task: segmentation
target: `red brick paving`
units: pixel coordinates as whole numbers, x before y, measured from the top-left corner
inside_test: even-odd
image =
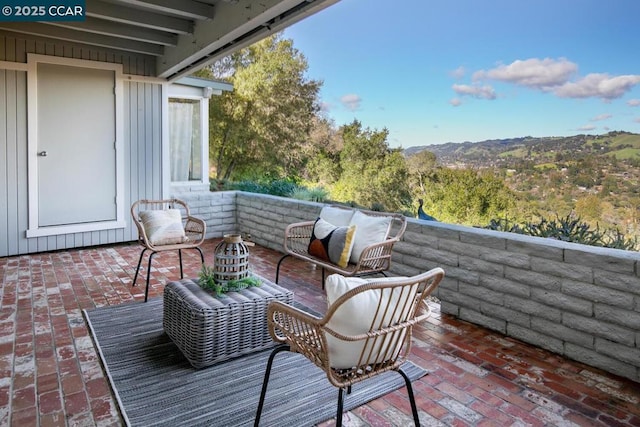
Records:
[[[81,309],[144,300],[144,270],[137,287],[131,285],[140,250],[136,243],[0,258],[1,291],[0,296],[0,426],[118,426],[122,423],[89,334]],[[640,426],[640,384],[629,381],[439,313],[437,304],[433,304],[434,316],[415,330],[412,360],[430,370],[430,374],[413,383],[423,425],[481,426]],[[412,424],[406,390],[402,389],[345,414],[345,424],[353,426],[392,426]],[[293,290],[298,300],[321,312],[325,309],[319,268],[288,258],[281,271],[280,284]],[[155,255],[149,297],[160,297],[165,283],[180,278],[177,254],[164,253]],[[251,266],[258,273],[272,279],[280,253],[257,246],[251,249]],[[183,256],[186,277],[196,277],[200,268],[199,255],[188,251]],[[216,240],[207,240],[203,248],[207,264],[212,264]],[[335,423],[331,420],[320,425],[328,427]]]

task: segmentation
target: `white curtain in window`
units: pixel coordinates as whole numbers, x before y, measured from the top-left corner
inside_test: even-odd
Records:
[[[169,130],[171,157],[170,155],[171,167],[171,182],[189,181],[189,176],[192,146],[192,138],[194,110],[198,105],[197,103],[181,102],[169,102]]]

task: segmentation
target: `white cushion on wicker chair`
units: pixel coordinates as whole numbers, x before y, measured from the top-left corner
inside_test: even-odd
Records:
[[[381,318],[381,313],[376,314],[380,298],[380,290],[370,290],[355,295],[339,307],[326,325],[331,329],[345,336],[351,336],[366,333],[371,330],[374,324],[376,329],[388,326],[407,316],[407,310],[384,313],[385,319]],[[343,341],[327,333],[328,352],[331,367],[344,370],[358,365],[365,343],[362,341]],[[397,277],[366,279],[354,277],[347,277],[337,274],[332,274],[326,280],[327,305],[331,306],[339,297],[358,286],[373,282],[384,282],[395,281],[402,278]],[[385,302],[391,297],[393,304],[397,303],[402,288],[398,288],[392,292],[388,291],[383,296]],[[387,341],[378,341],[373,349],[374,354]],[[411,288],[411,298],[415,298],[418,288],[417,284]],[[369,363],[380,363],[387,359],[381,356]],[[398,347],[387,355],[395,354],[401,349]],[[372,349],[370,345],[364,354],[368,354]],[[403,336],[406,331],[402,331]]]
[[[356,225],[358,231],[356,234],[353,248],[351,253],[350,262],[354,264],[358,262],[365,248],[373,244],[384,242],[388,234],[392,219],[391,217],[379,216],[370,216],[358,211],[356,211],[350,221],[349,225]]]
[[[343,226],[349,226],[354,213],[353,209],[345,209],[337,207],[324,206],[321,211],[319,217],[333,225],[342,227]]]
[[[149,242],[153,245],[161,246],[166,245],[184,243],[187,239],[182,221],[181,211],[177,209],[166,209],[164,210],[157,210],[141,211],[139,215]]]

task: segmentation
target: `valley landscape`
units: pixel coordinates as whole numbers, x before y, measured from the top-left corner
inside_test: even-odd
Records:
[[[630,238],[637,238],[639,234],[640,198],[640,134],[618,131],[600,135],[578,135],[567,137],[526,137],[475,142],[451,143],[407,148],[404,153],[408,157],[425,150],[434,154],[438,165],[444,168],[490,170],[503,179],[507,185],[518,197],[518,210],[521,216],[533,221],[540,217],[551,218],[569,216],[579,218],[592,226],[607,229],[616,229]]]

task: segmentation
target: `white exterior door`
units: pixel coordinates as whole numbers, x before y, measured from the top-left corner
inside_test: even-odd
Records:
[[[29,224],[26,234],[27,238],[122,228],[126,227],[123,203],[124,185],[123,162],[123,92],[122,65],[28,54],[28,180]]]
[[[116,176],[114,71],[83,68],[54,64],[40,63],[38,67],[38,137],[37,146],[39,227],[116,220]]]

